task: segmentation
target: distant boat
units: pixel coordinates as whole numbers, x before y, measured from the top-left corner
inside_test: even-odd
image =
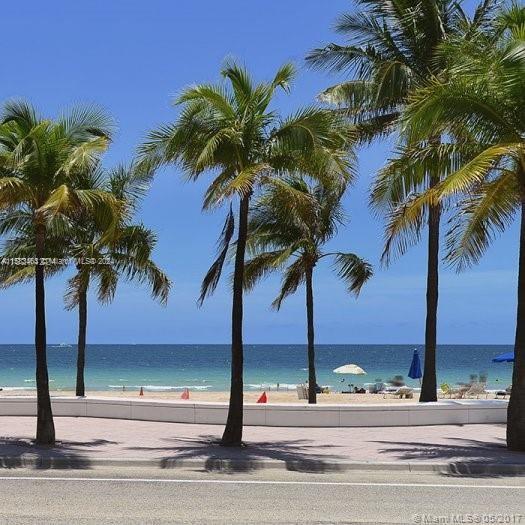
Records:
[[[72,345],[65,343],[59,343],[61,344],[52,346],[52,348],[71,348],[72,346]]]

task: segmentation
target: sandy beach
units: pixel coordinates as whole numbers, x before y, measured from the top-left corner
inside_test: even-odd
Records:
[[[318,403],[333,404],[361,404],[390,403],[397,404],[418,401],[419,393],[414,393],[414,399],[398,399],[391,396],[385,397],[380,394],[352,394],[331,393],[317,395]],[[307,400],[299,400],[296,391],[267,391],[268,403],[288,403],[307,404]],[[229,392],[219,392],[190,391],[190,401],[217,402],[227,402],[229,398]],[[140,393],[135,391],[95,391],[86,393],[88,397],[138,398]],[[160,392],[145,391],[141,399],[158,399],[181,400],[181,392]],[[35,391],[4,391],[0,392],[0,397],[36,395]],[[263,392],[249,391],[244,394],[245,403],[255,403]],[[52,391],[51,396],[74,397],[74,391]]]

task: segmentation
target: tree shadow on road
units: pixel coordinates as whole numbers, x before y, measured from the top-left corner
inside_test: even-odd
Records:
[[[337,464],[348,458],[334,454],[318,454],[313,451],[314,446],[312,442],[306,439],[288,440],[281,440],[249,443],[246,447],[238,448],[221,447],[216,436],[210,435],[201,435],[195,438],[167,438],[163,440],[167,442],[166,446],[160,447],[132,447],[127,450],[148,451],[156,450],[160,453],[171,453],[160,460],[162,468],[172,468],[204,462],[204,469],[209,472],[213,471],[230,472],[249,472],[274,466],[283,466],[290,471],[319,473],[343,471],[343,464]],[[323,449],[338,448],[332,445],[326,445]]]
[[[412,462],[413,470],[417,470],[419,465],[437,463],[443,466],[438,469],[444,476],[498,477],[523,475],[525,467],[525,454],[508,450],[502,438],[493,438],[489,441],[481,439],[451,438],[448,443],[397,441],[373,441],[385,446],[378,451],[383,454],[391,461],[403,461]]]
[[[55,447],[37,446],[32,439],[11,437],[0,438],[0,468],[6,468],[10,469],[19,468],[50,469],[87,469],[92,467],[92,462],[81,450],[87,448],[94,448],[110,444],[115,444],[116,442],[100,439],[96,439],[88,441],[75,441],[57,440]]]

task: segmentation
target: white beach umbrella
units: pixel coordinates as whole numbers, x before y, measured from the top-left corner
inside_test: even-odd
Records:
[[[348,364],[341,366],[333,370],[334,373],[341,374],[362,375],[366,375],[366,373],[362,368],[355,364]]]

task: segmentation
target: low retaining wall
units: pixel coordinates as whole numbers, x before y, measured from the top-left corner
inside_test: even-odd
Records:
[[[503,400],[443,400],[436,403],[421,404],[417,403],[364,405],[338,405],[246,404],[244,410],[244,423],[251,426],[306,427],[367,427],[499,423],[505,423],[508,403]],[[203,424],[225,424],[228,407],[227,403],[215,403],[105,398],[77,398],[55,397],[52,401],[54,416],[86,417]],[[36,416],[36,397],[5,397],[0,399],[0,416]]]

